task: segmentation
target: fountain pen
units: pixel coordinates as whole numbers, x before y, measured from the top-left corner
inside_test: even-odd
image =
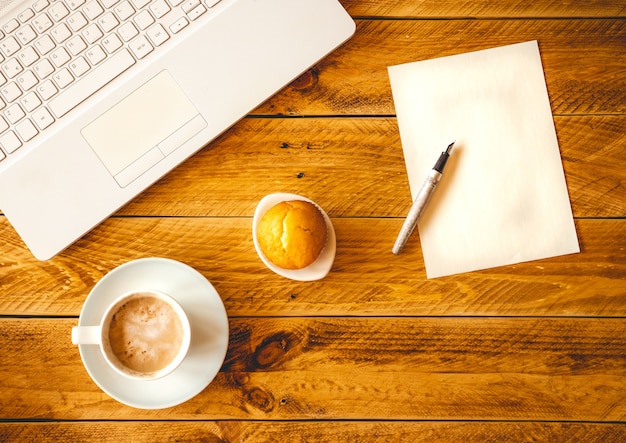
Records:
[[[440,180],[451,150],[455,142],[451,142],[448,146],[444,153],[442,152],[434,167],[433,167],[414,201],[393,247],[392,252],[397,255],[401,252],[417,224],[425,208],[437,186]]]

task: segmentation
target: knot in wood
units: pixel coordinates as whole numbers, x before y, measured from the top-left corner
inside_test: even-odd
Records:
[[[319,69],[316,67],[314,67],[304,73],[299,77],[291,83],[291,87],[296,90],[304,92],[314,88],[318,84],[319,78]]]
[[[275,403],[274,397],[271,392],[266,391],[258,387],[254,387],[246,392],[245,395],[247,401],[249,405],[264,412],[269,412],[273,410]]]
[[[295,341],[295,337],[291,334],[286,332],[281,332],[266,338],[256,349],[254,353],[254,361],[256,368],[266,368],[275,364],[284,359],[286,355],[292,347]]]

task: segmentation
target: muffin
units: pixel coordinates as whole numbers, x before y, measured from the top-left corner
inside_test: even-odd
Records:
[[[285,269],[293,270],[305,268],[315,262],[325,247],[328,233],[324,217],[319,209],[312,203],[300,200],[282,201],[273,206],[263,215],[258,224],[256,233],[259,246],[265,257],[275,265]]]

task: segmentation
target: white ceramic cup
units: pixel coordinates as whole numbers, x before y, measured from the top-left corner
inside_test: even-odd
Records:
[[[175,370],[182,362],[187,354],[191,340],[191,330],[188,317],[179,303],[167,294],[152,290],[136,290],[120,296],[112,302],[104,312],[99,325],[87,326],[76,326],[72,328],[72,343],[79,345],[92,345],[99,346],[104,359],[112,369],[124,376],[140,380],[149,380],[163,377]]]

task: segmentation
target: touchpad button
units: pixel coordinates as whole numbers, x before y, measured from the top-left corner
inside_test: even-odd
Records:
[[[162,71],[84,128],[80,132],[101,161],[121,187],[125,187],[176,149],[208,125],[172,77],[167,71]]]

